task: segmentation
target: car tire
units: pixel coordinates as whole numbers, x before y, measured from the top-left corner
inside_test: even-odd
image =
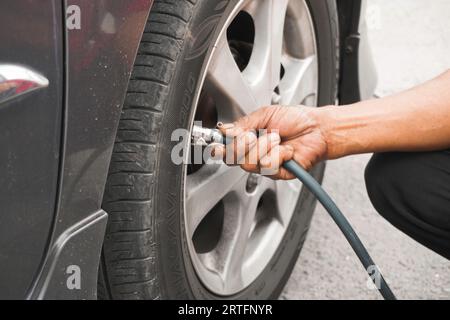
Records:
[[[176,142],[171,140],[172,131],[181,128],[189,129],[192,124],[194,110],[202,73],[217,26],[231,13],[237,1],[209,0],[155,0],[142,39],[127,92],[113,153],[102,207],[109,216],[99,272],[98,296],[102,299],[274,299],[278,297],[290,275],[306,237],[316,201],[308,191],[302,189],[292,218],[279,245],[267,265],[253,281],[240,291],[227,295],[216,294],[205,285],[198,275],[190,258],[183,219],[184,201],[184,168],[171,162],[171,151]],[[337,12],[335,0],[318,1],[311,0],[307,2],[313,20],[317,45],[319,74],[318,105],[335,104],[338,83],[339,45]],[[321,163],[312,170],[313,176],[321,182],[325,166]]]

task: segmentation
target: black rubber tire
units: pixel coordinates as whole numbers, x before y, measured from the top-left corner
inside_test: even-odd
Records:
[[[174,129],[189,127],[194,108],[193,102],[200,74],[207,52],[202,49],[212,38],[213,31],[221,16],[226,15],[234,1],[210,0],[156,0],[147,23],[135,64],[121,118],[102,207],[110,214],[99,273],[99,298],[108,299],[215,299],[219,298],[206,289],[198,279],[189,258],[183,223],[183,169],[171,163],[170,154],[173,143],[170,138]],[[315,205],[315,200],[309,192],[303,191],[300,196],[296,210],[284,239],[268,266],[256,280],[246,290],[228,299],[258,299],[277,298],[289,277],[305,239]],[[334,0],[315,1],[311,0],[309,4],[314,20],[318,46],[320,79],[319,100],[320,105],[334,104],[336,97],[339,56],[339,44],[337,10]],[[321,181],[325,165],[320,165],[313,170],[314,177]],[[198,30],[202,30],[203,40],[192,36]]]

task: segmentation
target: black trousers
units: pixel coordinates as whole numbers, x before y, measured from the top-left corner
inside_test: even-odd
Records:
[[[387,153],[374,155],[367,167],[365,175],[368,194],[377,211],[394,226],[422,244],[450,260],[450,150],[441,152],[417,153]]]

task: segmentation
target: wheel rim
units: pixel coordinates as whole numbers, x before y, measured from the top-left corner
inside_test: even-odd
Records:
[[[260,106],[275,104],[300,104],[315,106],[317,102],[318,80],[317,52],[312,19],[306,1],[286,0],[247,0],[238,2],[233,19],[223,27],[207,68],[202,91],[207,98],[197,106],[197,119],[210,124],[220,121],[228,122],[254,111]],[[293,215],[301,189],[301,184],[296,182],[276,182],[264,177],[245,173],[239,168],[217,165],[205,165],[185,174],[184,220],[189,254],[196,273],[202,282],[212,293],[222,296],[233,295],[247,288],[262,272],[271,260],[284,236]],[[254,29],[251,53],[244,66],[239,66],[229,31],[237,18],[243,20],[251,18]],[[214,112],[205,112],[199,105],[214,104]]]

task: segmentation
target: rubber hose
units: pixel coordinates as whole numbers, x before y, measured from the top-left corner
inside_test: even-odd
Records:
[[[304,169],[295,161],[292,160],[284,163],[283,167],[297,177],[310,191],[320,202],[338,226],[346,238],[371,278],[379,291],[385,300],[396,300],[395,296],[391,290],[377,266],[372,259],[359,238],[348,221],[334,202],[317,181]],[[372,275],[370,271],[373,271]]]

